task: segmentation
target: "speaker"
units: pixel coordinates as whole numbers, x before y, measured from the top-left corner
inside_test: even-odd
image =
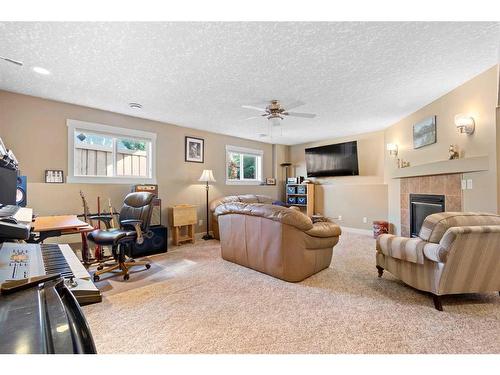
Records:
[[[140,245],[134,242],[134,243],[130,248],[127,255],[133,258],[137,257],[141,257],[160,253],[167,252],[167,246],[168,232],[166,226],[156,225],[154,226],[150,226],[149,231],[143,234],[144,238],[144,242]]]
[[[157,198],[158,196],[158,185],[154,184],[141,184],[137,185],[134,185],[132,191],[135,192],[148,192],[153,193]]]
[[[154,226],[161,225],[161,199],[155,198],[153,200],[153,206],[151,220],[151,226]]]
[[[23,207],[25,207],[27,203],[27,177],[25,176],[18,176],[17,179],[16,200],[16,205]]]

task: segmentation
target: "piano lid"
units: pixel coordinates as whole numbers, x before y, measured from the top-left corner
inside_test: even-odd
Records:
[[[0,330],[2,334],[0,338],[0,354],[39,354],[54,353],[61,354],[84,353],[95,353],[95,346],[87,324],[80,309],[64,285],[62,278],[52,281],[42,283],[37,286],[6,295],[0,295]]]

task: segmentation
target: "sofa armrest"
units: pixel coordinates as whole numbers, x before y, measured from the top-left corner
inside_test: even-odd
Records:
[[[377,252],[387,256],[401,260],[419,264],[424,264],[424,249],[429,243],[417,237],[413,238],[401,237],[390,234],[383,234],[378,236],[376,242],[376,248]]]
[[[428,243],[424,248],[424,254],[426,258],[427,259],[436,262],[440,263],[445,262],[441,254],[443,253],[443,249],[441,245],[439,244],[432,243]]]
[[[318,222],[313,224],[313,227],[305,232],[307,235],[315,237],[324,238],[333,237],[337,237],[341,235],[341,229],[338,225],[331,222]]]
[[[440,262],[446,262],[450,251],[455,241],[462,237],[475,236],[483,234],[487,234],[494,233],[498,234],[498,238],[500,239],[500,225],[486,225],[482,226],[470,226],[452,227],[447,230],[438,244],[438,248],[434,250],[435,255],[429,255]],[[427,252],[426,255],[427,258]]]

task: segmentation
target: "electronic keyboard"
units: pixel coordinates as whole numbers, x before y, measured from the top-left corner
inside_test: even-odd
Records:
[[[0,283],[11,280],[18,280],[33,277],[54,274],[59,274],[64,278],[68,288],[73,294],[81,305],[100,302],[102,297],[100,292],[93,283],[89,274],[78,258],[69,246],[65,244],[35,244],[4,242],[0,247]]]

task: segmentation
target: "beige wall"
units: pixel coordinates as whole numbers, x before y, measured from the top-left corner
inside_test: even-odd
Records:
[[[497,139],[496,143],[497,151],[497,212],[500,213],[500,106],[498,106],[496,112],[496,123]],[[500,100],[500,92],[499,94],[499,102]]]
[[[199,205],[198,218],[205,220],[205,188],[197,181],[203,169],[213,169],[217,181],[210,190],[211,198],[231,194],[254,193],[269,195],[275,199],[278,195],[279,186],[225,186],[225,144],[261,149],[264,151],[264,177],[271,177],[273,173],[273,145],[206,132],[99,110],[7,92],[0,90],[0,135],[7,147],[14,151],[20,163],[22,173],[28,176],[28,206],[33,207],[36,213],[41,215],[78,213],[82,212],[79,190],[85,191],[91,210],[96,210],[96,199],[99,194],[107,205],[107,198],[111,197],[114,207],[119,208],[126,193],[130,191],[130,185],[110,184],[47,184],[43,182],[45,169],[62,169],[67,176],[67,132],[66,119],[73,119],[153,132],[157,134],[157,179],[162,206],[162,220],[166,224],[168,208],[176,204],[185,203]],[[184,162],[184,139],[187,135],[205,138],[205,164]],[[278,160],[284,157],[285,146],[275,147]],[[196,228],[198,232],[204,231],[204,226]]]
[[[496,118],[497,140],[497,197],[497,206],[498,206],[497,210],[500,214],[500,63],[497,67],[497,103]],[[500,60],[500,46],[499,48],[499,62]]]
[[[467,211],[478,211],[497,212],[497,170],[496,139],[496,118],[498,74],[497,66],[495,66],[453,90],[445,95],[386,129],[384,143],[395,143],[399,145],[399,157],[409,161],[412,166],[448,159],[448,148],[450,144],[457,144],[463,157],[482,156],[489,155],[489,171],[464,174],[463,178],[473,180],[473,190],[463,190],[463,208]],[[391,179],[391,173],[395,166],[394,160],[385,152],[385,180],[389,188],[389,219],[399,234],[400,226],[400,200],[399,179]],[[413,149],[412,132],[412,125],[425,118],[433,115],[437,115],[437,143],[415,150]],[[469,136],[458,133],[454,124],[454,116],[459,113],[471,114],[475,118],[476,124],[475,134]]]
[[[319,142],[290,146],[290,160],[293,164],[296,176],[306,176],[305,155],[306,148],[356,140],[358,144],[358,152],[359,176],[349,176],[311,179],[318,184],[316,188],[315,211],[335,219],[342,215],[342,220],[335,220],[342,226],[364,229],[371,229],[372,221],[387,219],[387,187],[384,183],[384,132],[380,131],[353,136],[330,139]],[[362,222],[365,217],[367,222]]]

